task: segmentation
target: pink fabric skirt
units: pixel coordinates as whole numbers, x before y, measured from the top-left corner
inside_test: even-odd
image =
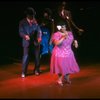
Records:
[[[53,73],[57,74],[60,73],[64,75],[66,74],[70,74],[75,73],[80,71],[79,67],[74,56],[73,51],[70,56],[66,57],[58,57],[53,54],[52,53],[50,66],[50,71],[53,75]]]

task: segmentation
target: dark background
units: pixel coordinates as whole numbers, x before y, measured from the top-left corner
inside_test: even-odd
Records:
[[[8,0],[10,1],[0,1],[0,64],[4,64],[8,61],[10,60],[10,62],[16,61],[20,61],[22,56],[21,38],[19,36],[18,30],[19,22],[24,16],[24,14],[23,13],[26,7],[31,6],[36,10],[37,16],[36,16],[37,18],[41,17],[41,14],[44,9],[44,8],[48,7],[55,11],[55,9],[57,9],[58,4],[63,1],[53,0],[49,0],[45,1],[41,0],[34,0],[16,1],[12,1]],[[76,51],[75,49],[75,54],[80,64],[82,62],[88,63],[86,62],[99,62],[100,60],[100,1],[78,1],[70,0],[68,1],[69,9],[71,10],[74,22],[79,26],[85,30],[85,31],[82,36],[78,36],[79,46],[79,47]]]

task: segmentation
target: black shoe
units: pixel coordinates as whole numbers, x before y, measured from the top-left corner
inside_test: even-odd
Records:
[[[39,73],[42,73],[42,70],[38,70]]]
[[[65,82],[63,83],[71,84],[71,81],[66,79],[65,77],[63,81]]]

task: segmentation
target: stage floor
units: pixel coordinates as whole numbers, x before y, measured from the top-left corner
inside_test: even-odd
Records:
[[[14,62],[12,63],[4,64],[0,65],[0,100],[1,98],[6,99],[10,98],[13,99],[60,99],[58,98],[67,99],[94,99],[100,98],[100,63],[90,64],[84,64],[80,65],[80,72],[76,74],[73,74],[69,77],[71,77],[72,84],[69,85],[65,84],[63,85],[65,86],[60,86],[56,83],[57,79],[57,75],[51,75],[49,71],[49,64],[42,64],[41,67],[42,72],[39,76],[35,76],[33,73],[34,63],[30,62],[28,69],[27,76],[28,77],[22,78],[21,77],[21,63],[19,62]]]

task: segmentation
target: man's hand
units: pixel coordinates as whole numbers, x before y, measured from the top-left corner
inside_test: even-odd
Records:
[[[84,32],[84,30],[82,29],[77,30],[80,32]]]
[[[79,35],[83,35],[81,34],[85,31],[82,29],[78,29],[78,30]]]
[[[25,40],[30,40],[30,39],[29,35],[25,35]]]
[[[40,38],[38,38],[38,43],[40,43],[42,39]]]

